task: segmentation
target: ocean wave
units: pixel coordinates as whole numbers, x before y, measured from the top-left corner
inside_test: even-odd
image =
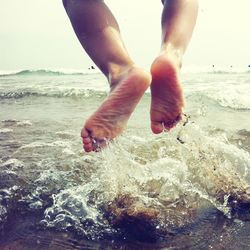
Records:
[[[13,170],[14,170],[24,167],[24,163],[21,161],[17,159],[13,158],[12,158],[10,159],[9,159],[6,161],[0,164],[1,168],[7,168]]]
[[[27,126],[31,126],[33,125],[31,121],[29,120],[18,120],[12,119],[8,119],[6,120],[2,120],[1,122],[8,126],[12,126],[15,125],[21,127]]]
[[[246,73],[250,73],[250,71],[244,71],[246,70],[238,71],[233,71],[227,70],[229,71],[225,70],[215,70],[213,71],[209,71],[206,73],[215,74],[235,74]]]
[[[28,149],[40,148],[47,147],[59,147],[66,148],[68,146],[68,142],[62,141],[46,142],[42,142],[37,141],[21,146],[19,150]]]
[[[213,70],[207,71],[204,73],[215,74],[239,74],[246,73],[250,73],[250,70],[239,69],[237,70]]]
[[[10,133],[13,132],[13,129],[5,128],[1,128],[0,130],[0,134],[6,133]]]
[[[25,120],[17,122],[17,126],[23,127],[26,126],[32,126],[33,125],[31,121],[29,120]]]
[[[40,89],[32,90],[18,90],[2,92],[0,90],[0,99],[16,99],[34,96],[37,97],[57,97],[55,98],[66,97],[78,98],[89,97],[95,97],[99,98],[107,96],[107,92],[105,91],[101,91],[90,89],[76,89],[72,88],[74,89],[66,89],[62,90],[56,89],[47,90],[43,89],[39,90]]]
[[[81,71],[79,70],[53,70],[43,69],[39,69],[37,70],[28,70],[10,71],[0,71],[0,77],[13,76],[52,76],[71,75],[80,75],[93,74],[97,74],[100,72],[96,70]]]
[[[21,70],[0,70],[0,77],[17,76],[61,76],[68,75],[77,76],[93,74],[100,74],[100,71],[97,69],[80,70],[76,69],[23,69]],[[194,74],[199,73],[220,74],[233,74],[250,73],[250,70],[245,68],[218,68],[218,69],[207,67],[183,67],[182,72],[183,73],[192,73]]]
[[[182,73],[203,73],[220,74],[235,74],[250,73],[250,69],[245,67],[215,67],[191,66],[183,66],[182,71]]]
[[[192,101],[193,100],[197,102],[207,104],[207,105],[211,104],[217,106],[219,105],[220,107],[233,109],[236,110],[249,110],[250,108],[250,101],[247,92],[242,92],[242,93],[237,90],[229,89],[225,90],[217,91],[206,92],[208,93],[196,92],[191,94],[187,96],[187,99]]]
[[[187,94],[186,97],[188,101],[192,101],[209,105],[219,106],[224,108],[228,108],[236,110],[250,110],[250,101],[249,96],[247,91],[244,92],[243,89],[241,91],[233,89],[229,89],[218,91],[212,90],[204,92],[198,91]],[[40,89],[35,89],[20,90],[6,91],[0,91],[0,99],[18,99],[32,97],[39,97],[62,98],[70,98],[74,99],[91,98],[97,99],[98,98],[105,98],[107,95],[107,91],[96,90],[92,89],[80,89],[76,88],[68,89],[59,89],[55,88],[51,89]],[[149,97],[148,92],[145,96]]]

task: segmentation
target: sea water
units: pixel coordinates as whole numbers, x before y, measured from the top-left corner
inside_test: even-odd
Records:
[[[181,77],[186,100],[185,119],[173,131],[155,135],[151,133],[149,113],[150,103],[150,92],[146,93],[129,121],[126,131],[99,153],[85,153],[82,148],[80,132],[84,122],[108,95],[108,85],[104,77],[98,72],[67,72],[43,70],[35,71],[28,70],[7,74],[2,72],[0,79],[0,249],[168,249],[250,249],[250,100],[250,72],[226,72],[222,71],[183,73]]]

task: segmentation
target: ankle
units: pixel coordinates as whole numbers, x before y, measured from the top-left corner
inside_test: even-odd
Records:
[[[165,46],[167,47],[163,46],[161,51],[160,56],[163,55],[170,59],[178,69],[181,69],[182,65],[183,52],[182,49],[175,48],[172,46]]]
[[[132,63],[125,65],[112,65],[112,67],[110,67],[110,69],[107,79],[108,77],[108,79],[111,89],[115,87],[120,81],[128,72],[132,67],[133,69],[134,64]]]

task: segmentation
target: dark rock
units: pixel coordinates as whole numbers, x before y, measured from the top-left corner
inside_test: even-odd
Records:
[[[157,222],[157,216],[159,215],[159,211],[157,209],[151,208],[146,207],[138,198],[134,198],[129,195],[118,195],[116,199],[110,204],[104,208],[106,215],[107,219],[113,227],[117,228],[130,238],[133,238],[138,240],[143,241],[151,242],[156,240],[157,236],[157,232],[156,228]]]

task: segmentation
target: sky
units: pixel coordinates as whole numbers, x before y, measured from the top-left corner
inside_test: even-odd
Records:
[[[74,33],[67,16],[63,8],[61,0],[0,0],[0,70],[39,69],[75,69],[84,70],[94,64],[83,50]],[[250,19],[250,0],[200,0],[199,15],[192,39],[184,58],[184,66],[209,66],[214,65],[220,67],[247,67],[250,63],[250,31],[249,27]],[[149,68],[152,61],[159,52],[161,35],[160,24],[160,19],[162,7],[160,0],[105,0],[119,22],[123,39],[129,52],[136,63],[144,67]]]

